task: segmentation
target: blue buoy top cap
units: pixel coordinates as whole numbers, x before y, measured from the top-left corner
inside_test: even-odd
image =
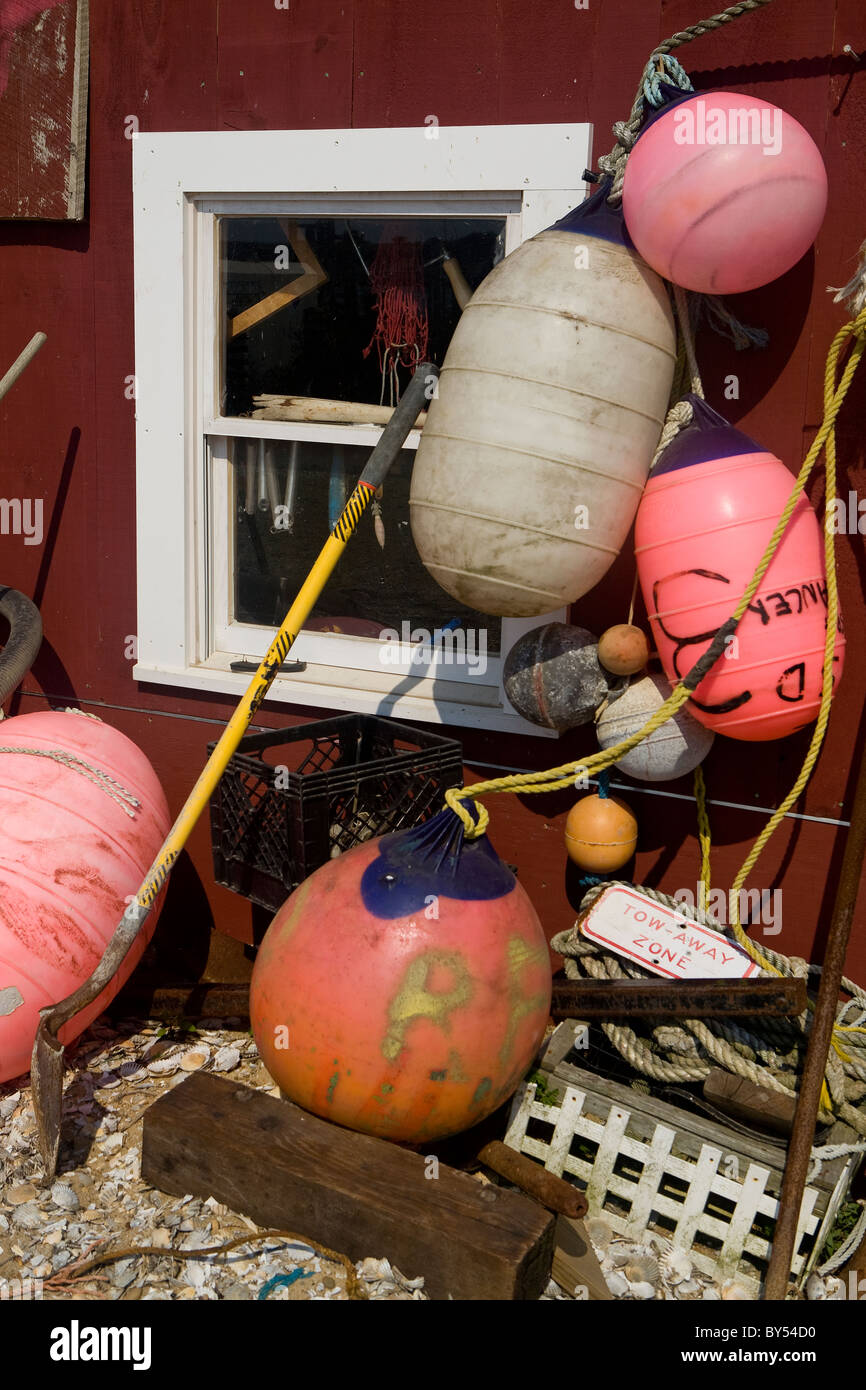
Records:
[[[634,248],[625,226],[621,207],[613,207],[606,201],[613,181],[607,175],[600,182],[595,192],[582,203],[554,224],[550,230],[568,231],[577,235],[599,238],[622,245],[630,250]]]
[[[465,901],[493,900],[514,890],[516,879],[492,847],[486,835],[467,841],[462,822],[449,807],[421,825],[383,837],[377,857],[368,864],[361,879],[361,894],[365,909],[381,918],[392,919],[422,912],[439,896]]]
[[[678,434],[662,453],[652,473],[653,477],[707,461],[747,454],[767,452],[764,448],[750,437],[734,427],[697,395],[690,393],[683,398],[692,405],[693,421]]]
[[[646,107],[643,121],[638,135],[638,139],[654,124],[671,110],[685,102],[700,96],[705,96],[709,93],[692,90],[685,91],[673,84],[660,79],[658,86],[664,102],[656,108]]]

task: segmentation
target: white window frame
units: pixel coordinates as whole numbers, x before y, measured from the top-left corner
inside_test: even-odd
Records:
[[[214,328],[218,296],[217,215],[285,212],[339,216],[448,215],[506,216],[506,253],[565,214],[585,196],[581,172],[590,164],[592,127],[586,124],[280,131],[140,133],[133,143],[135,295],[138,600],[136,681],[241,696],[250,677],[228,669],[232,658],[263,656],[274,630],[229,622],[227,607],[232,560],[228,469],[218,461],[219,441],[227,436],[312,439],[373,447],[381,432],[378,427],[280,423],[222,417],[218,413],[219,346]],[[500,677],[503,657],[520,634],[549,619],[565,619],[565,609],[528,619],[502,619],[502,656],[490,657],[487,678],[439,664],[369,667],[370,639],[303,632],[291,653],[307,670],[275,679],[268,698],[277,703],[386,714],[408,719],[556,737],[517,716],[504,695]],[[206,436],[218,447],[208,477]],[[404,446],[416,449],[421,431],[414,430]],[[276,170],[290,191],[274,189]]]

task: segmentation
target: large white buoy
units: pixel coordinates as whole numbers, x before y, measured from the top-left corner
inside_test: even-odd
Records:
[[[420,557],[432,576],[451,596],[482,612],[503,616],[538,616],[578,599],[600,580],[617,556],[633,521],[666,412],[675,359],[675,330],[664,284],[628,246],[620,216],[606,206],[607,185],[568,217],[520,246],[490,273],[469,300],[448,348],[417,452],[410,493],[412,531]]]
[[[638,780],[658,782],[669,781],[693,771],[704,760],[712,745],[715,736],[704,727],[683,706],[676,714],[615,763],[619,769]],[[608,705],[597,724],[596,731],[600,748],[606,749],[618,744],[640,730],[671,694],[672,686],[662,675],[650,674],[632,683],[623,695]]]

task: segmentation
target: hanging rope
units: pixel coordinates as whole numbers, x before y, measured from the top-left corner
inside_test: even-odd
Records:
[[[622,198],[622,188],[627,158],[643,123],[647,106],[654,107],[660,106],[664,99],[659,85],[662,80],[678,86],[685,91],[693,90],[690,80],[676,59],[670,57],[672,50],[704,34],[720,28],[746,13],[763,7],[772,0],[740,0],[723,11],[675,33],[654,50],[645,67],[628,120],[615,123],[612,129],[617,142],[609,154],[598,159],[599,169],[612,176],[612,185],[607,201],[613,205],[620,205]]]
[[[382,381],[380,404],[384,403],[386,379],[390,384],[390,404],[395,406],[400,397],[398,371],[401,366],[411,374],[427,354],[429,327],[423,277],[423,268],[420,243],[410,241],[400,233],[400,223],[390,223],[385,226],[379,246],[371,263],[369,274],[377,314],[376,331],[362,354],[366,359],[375,344],[378,352]]]

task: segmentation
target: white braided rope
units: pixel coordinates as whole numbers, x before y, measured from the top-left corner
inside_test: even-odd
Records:
[[[856,1252],[866,1235],[866,1204],[861,1203],[861,1213],[854,1227],[838,1250],[826,1261],[817,1268],[816,1272],[822,1276],[831,1273],[845,1264],[852,1255]]]
[[[19,754],[50,759],[65,766],[84,777],[111,797],[130,818],[134,818],[141,802],[126,788],[108,773],[84,759],[63,750],[40,749],[17,746],[0,746],[0,753]]]

